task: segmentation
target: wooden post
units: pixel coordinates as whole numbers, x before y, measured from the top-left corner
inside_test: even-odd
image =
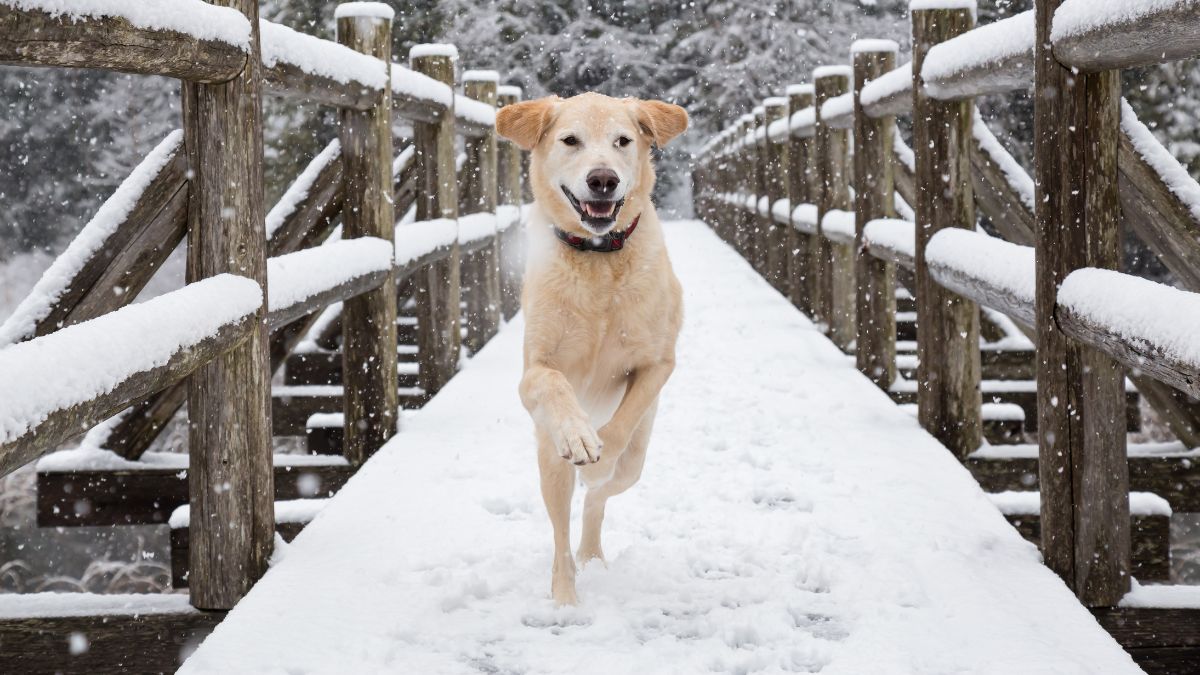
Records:
[[[449,256],[416,274],[420,381],[427,395],[435,395],[456,372],[461,344],[460,325],[460,250],[456,239]],[[455,162],[455,118],[452,106],[438,122],[414,122],[415,163],[418,179],[416,220],[457,219],[458,193]],[[410,54],[412,69],[453,87],[457,50],[451,45],[417,45]]]
[[[734,140],[735,155],[737,169],[736,194],[740,202],[734,209],[736,214],[735,233],[735,246],[744,259],[750,262],[752,258],[752,246],[754,229],[756,222],[755,213],[746,206],[755,189],[755,164],[751,146],[746,143],[746,137],[753,128],[753,116],[748,114],[740,117]]]
[[[520,222],[510,227],[501,237],[500,270],[502,312],[505,319],[511,319],[520,308],[521,281],[523,261],[521,256],[523,236]],[[521,150],[514,142],[498,139],[497,155],[498,175],[498,196],[500,204],[517,207],[521,206]],[[522,89],[516,86],[500,86],[497,90],[499,106],[516,104],[522,97]]]
[[[1047,565],[1066,580],[1086,606],[1114,606],[1130,588],[1131,554],[1124,406],[1124,376],[1121,368],[1101,353],[1074,342],[1062,333],[1053,317],[1058,287],[1071,271],[1085,267],[1117,268],[1120,261],[1118,171],[1120,78],[1117,71],[1081,74],[1057,62],[1049,47],[1052,18],[1061,0],[1036,0],[1035,152],[1037,278],[1036,282],[1039,466],[1043,557]]]
[[[818,232],[826,215],[833,210],[850,210],[848,142],[846,130],[835,129],[824,123],[820,110],[826,101],[850,91],[850,83],[853,73],[849,66],[826,66],[814,70],[816,115],[817,177]],[[828,326],[830,339],[846,352],[852,347],[855,337],[854,254],[850,246],[834,243],[822,235],[817,237],[818,259],[814,266],[819,269],[819,288],[818,319]]]
[[[786,277],[788,226],[776,223],[773,211],[775,202],[787,197],[788,144],[786,140],[775,142],[767,135],[764,139],[765,160],[764,165],[765,191],[768,209],[762,221],[765,225],[765,235],[763,239],[765,247],[765,277],[780,292],[787,294]],[[764,100],[764,127],[768,129],[773,122],[788,117],[788,99],[783,97],[771,97]]]
[[[761,140],[757,139],[760,131],[765,131],[765,106],[759,105],[753,109],[751,148],[754,158],[754,169],[751,192],[755,196],[751,212],[753,226],[751,263],[761,276],[767,277],[766,268],[767,235],[770,222],[759,210],[759,206],[767,191],[767,143],[765,137]]]
[[[916,292],[918,323],[918,406],[921,425],[961,459],[977,449],[982,442],[980,381],[979,314],[977,305],[941,287],[930,275],[925,260],[925,246],[935,233],[950,226],[974,230],[976,222],[971,176],[970,151],[972,137],[973,101],[942,102],[925,95],[920,71],[931,47],[974,28],[974,9],[961,7],[961,2],[947,2],[955,8],[912,11],[914,96],[913,125],[917,196],[914,206],[916,217]]]
[[[190,599],[195,608],[229,610],[265,571],[273,547],[274,529],[269,357],[269,334],[265,319],[266,276],[261,89],[262,85],[258,30],[258,4],[256,0],[218,0],[214,3],[241,11],[251,25],[251,51],[242,74],[222,84],[182,84],[182,110],[189,172],[187,278],[192,282],[226,272],[254,279],[264,290],[264,307],[249,338],[240,346],[198,368],[188,381],[189,449],[189,483],[191,512]]]
[[[855,259],[857,340],[856,359],[858,369],[882,388],[888,389],[894,381],[896,369],[896,303],[893,265],[869,254],[864,246],[863,231],[867,223],[878,218],[894,217],[894,187],[892,167],[892,143],[895,131],[894,115],[872,120],[863,110],[859,98],[863,85],[894,69],[898,45],[893,41],[861,40],[852,45],[855,101],[854,118],[854,172],[856,231]]]
[[[365,461],[396,433],[398,420],[397,363],[397,290],[392,275],[377,289],[345,300],[342,325],[344,440],[344,454],[351,463],[358,465]],[[391,96],[383,96],[374,108],[366,111],[339,108],[345,200],[342,212],[343,238],[376,237],[389,241],[395,240],[392,189],[393,136],[391,129]],[[337,40],[342,44],[391,64],[391,8],[381,3],[347,3],[337,8]]]
[[[803,312],[811,314],[812,309],[808,278],[812,237],[796,230],[794,220],[788,231],[788,256],[789,296],[794,304]],[[813,203],[808,176],[810,162],[809,151],[812,142],[810,134],[802,135],[788,131],[788,155],[787,190],[791,213],[795,212],[796,207],[802,204]],[[814,90],[812,84],[794,84],[787,87],[790,115],[813,106]]]
[[[470,292],[465,293],[467,334],[465,341],[469,350],[475,354],[498,331],[500,322],[499,244],[494,236],[492,242],[464,259],[463,270],[464,286],[470,286]],[[465,140],[466,160],[463,169],[463,202],[467,213],[495,213],[498,200],[497,169],[497,136],[493,130],[481,137]],[[499,76],[497,72],[477,70],[463,72],[464,95],[495,107]]]

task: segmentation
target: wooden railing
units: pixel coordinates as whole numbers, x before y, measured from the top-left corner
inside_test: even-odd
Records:
[[[896,282],[914,292],[917,310],[917,399],[920,422],[965,462],[981,445],[980,305],[1015,319],[1036,344],[1038,463],[1041,545],[1046,562],[1091,607],[1114,607],[1130,588],[1131,565],[1125,406],[1127,376],[1188,448],[1200,446],[1200,349],[1191,317],[1200,304],[1200,187],[1120,101],[1118,70],[1200,55],[1200,15],[1191,1],[1152,3],[1133,9],[1078,0],[1046,0],[1034,11],[976,28],[973,11],[959,2],[913,11],[913,57],[898,66],[896,43],[864,39],[851,48],[852,66],[817,69],[812,84],[790,84],[787,99],[768,98],[761,109],[736,121],[701,148],[694,165],[695,209],[772,283],[827,329],[833,341],[854,354],[860,370],[886,390],[896,382]],[[1036,142],[1033,178],[1002,147],[973,106],[974,97],[1032,88]],[[1172,288],[1120,273],[1122,222],[1162,259],[1183,288]],[[895,115],[911,116],[911,150],[896,130]],[[1170,482],[1190,494],[1198,483],[1191,477]],[[977,230],[978,216],[986,216],[991,233]],[[844,138],[853,129],[853,157]]]
[[[415,287],[422,396],[432,396],[456,373],[463,339],[477,351],[517,309],[521,170],[519,150],[494,135],[494,107],[519,101],[520,89],[499,86],[496,72],[472,71],[463,74],[464,93],[455,93],[457,51],[447,44],[414,47],[408,68],[392,61],[392,9],[380,3],[347,3],[337,9],[337,43],[259,20],[256,0],[178,0],[170,13],[134,2],[94,2],[77,11],[39,0],[0,0],[0,62],[26,66],[85,67],[178,78],[182,88],[182,131],[173,132],[136,168],[40,280],[33,292],[0,328],[0,475],[7,474],[112,416],[106,446],[127,460],[138,460],[185,402],[189,421],[189,587],[195,608],[228,610],[265,570],[275,537],[271,378],[303,338],[341,339],[345,458],[354,466],[362,463],[396,433],[398,425],[397,286]],[[315,157],[269,213],[263,204],[262,99],[267,94],[338,109],[338,138]],[[172,251],[186,238],[189,284],[142,304],[131,304]],[[414,138],[397,154],[392,122],[411,124]],[[455,143],[466,138],[465,166],[457,172]],[[341,302],[341,309],[316,326],[326,307]],[[417,222],[396,224],[411,209]]]

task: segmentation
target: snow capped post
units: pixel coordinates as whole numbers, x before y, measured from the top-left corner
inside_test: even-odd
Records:
[[[856,233],[855,258],[857,340],[856,360],[859,370],[885,390],[892,385],[896,370],[896,311],[894,266],[869,254],[864,245],[864,228],[871,220],[894,217],[894,187],[892,165],[893,142],[896,126],[893,114],[873,119],[865,113],[860,98],[864,85],[895,68],[898,45],[890,40],[858,40],[851,46],[854,74],[854,124],[853,183],[855,190],[855,217]]]
[[[501,235],[500,272],[501,306],[504,319],[511,319],[519,309],[520,304],[521,270],[522,264],[520,259],[521,227],[511,227]],[[519,208],[522,201],[521,150],[514,142],[498,138],[497,155],[498,200],[501,205]],[[504,85],[497,88],[497,103],[499,107],[515,104],[522,99],[522,90],[519,86]]]
[[[816,126],[816,184],[818,235],[816,244],[817,256],[813,270],[818,276],[817,319],[827,325],[830,337],[844,351],[849,350],[855,338],[854,254],[849,246],[831,241],[823,232],[826,215],[835,210],[848,211],[852,208],[849,192],[849,166],[847,130],[832,127],[823,118],[822,109],[825,102],[849,92],[853,70],[848,66],[824,66],[814,70]]]
[[[799,205],[813,203],[810,178],[812,134],[802,134],[792,129],[792,121],[799,112],[813,106],[814,92],[812,84],[792,84],[786,90],[789,101],[787,194],[790,214],[794,214]],[[789,298],[801,311],[812,314],[812,290],[809,284],[809,272],[813,239],[810,235],[799,231],[793,218],[788,230],[789,272]]]
[[[397,306],[396,285],[391,277],[377,289],[345,300],[342,323],[344,439],[344,455],[354,464],[361,464],[382,446],[397,430],[398,413],[396,330]],[[391,96],[385,95],[368,111],[339,108],[345,202],[342,213],[344,239],[372,236],[391,242],[395,239],[391,171],[393,152],[391,125]],[[338,42],[390,64],[393,9],[381,2],[352,2],[339,5],[335,11]]]
[[[500,311],[499,245],[494,237],[492,242],[475,252],[464,256],[462,271],[463,283],[470,290],[465,294],[467,335],[464,341],[472,353],[477,352],[499,329]],[[494,129],[480,137],[465,139],[466,160],[462,172],[462,215],[481,213],[492,214],[494,227],[497,202],[497,138]],[[494,107],[497,100],[498,72],[489,70],[470,70],[463,73],[464,95]]]
[[[449,256],[432,264],[416,274],[420,383],[427,395],[435,395],[456,372],[461,344],[460,325],[460,248],[456,237]],[[458,220],[458,189],[456,172],[455,117],[452,102],[437,122],[413,122],[417,181],[416,220],[421,221],[444,219]],[[455,46],[444,44],[422,44],[410,49],[411,68],[451,87],[455,85],[455,63],[459,56]]]
[[[778,223],[774,216],[774,205],[787,197],[788,144],[786,139],[773,140],[769,132],[772,124],[779,122],[785,125],[788,114],[788,99],[784,97],[769,97],[764,100],[764,148],[765,152],[764,171],[767,207],[763,222],[765,223],[765,268],[767,280],[778,290],[786,294],[787,289],[788,241],[788,226]]]
[[[270,392],[269,331],[263,314],[247,340],[240,346],[198,368],[188,381],[189,448],[189,485],[193,526],[190,533],[190,599],[195,608],[229,610],[265,571],[273,548],[274,530]],[[241,74],[221,84],[182,84],[182,112],[187,160],[193,177],[189,182],[188,213],[188,278],[191,282],[229,272],[252,279],[267,293],[267,277],[263,181],[262,84],[257,0],[222,0],[216,3],[242,12],[252,26],[249,57]]]
[[[747,137],[753,130],[754,117],[751,113],[740,116],[734,140],[737,171],[736,196],[740,201],[735,210],[736,214],[734,234],[735,238],[735,246],[744,259],[750,262],[752,253],[752,238],[756,221],[755,212],[748,206],[755,201],[756,177],[755,158],[752,152],[753,148],[747,141]]]
[[[1050,49],[1052,20],[1061,0],[1036,0],[1035,113],[1035,210],[1038,414],[1042,544],[1045,563],[1065,580],[1086,606],[1114,606],[1130,588],[1131,552],[1124,405],[1124,376],[1121,368],[1105,355],[1066,337],[1054,317],[1058,288],[1073,270],[1090,267],[1116,269],[1121,260],[1117,158],[1120,126],[1120,78],[1117,70],[1083,74],[1059,63]]]
[[[970,149],[972,136],[973,100],[940,101],[927,96],[921,72],[926,56],[935,45],[971,30],[975,21],[975,0],[915,0],[911,2],[913,33],[913,148],[915,152],[916,204],[916,293],[918,324],[918,406],[921,425],[961,459],[977,449],[982,441],[980,379],[979,306],[939,285],[931,276],[925,261],[926,244],[940,230],[952,227],[975,229],[976,219],[971,178]]]

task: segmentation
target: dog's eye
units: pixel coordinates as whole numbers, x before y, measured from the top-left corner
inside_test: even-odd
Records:
[[[568,146],[574,146],[578,145],[578,141],[577,137],[573,136],[568,136],[561,139],[564,144]]]
[[[617,139],[616,143],[618,147],[625,147],[632,142],[630,138],[622,136]]]

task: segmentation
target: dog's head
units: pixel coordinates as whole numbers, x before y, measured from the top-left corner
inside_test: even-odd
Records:
[[[663,145],[686,129],[689,117],[682,107],[663,102],[633,99],[616,99],[592,92],[565,99],[550,97],[506,106],[497,111],[496,132],[532,153],[530,176],[535,199],[559,227],[589,235],[603,235],[617,227],[626,227],[639,212],[622,208],[628,203],[640,211],[649,198],[655,180],[649,153],[652,145]]]

